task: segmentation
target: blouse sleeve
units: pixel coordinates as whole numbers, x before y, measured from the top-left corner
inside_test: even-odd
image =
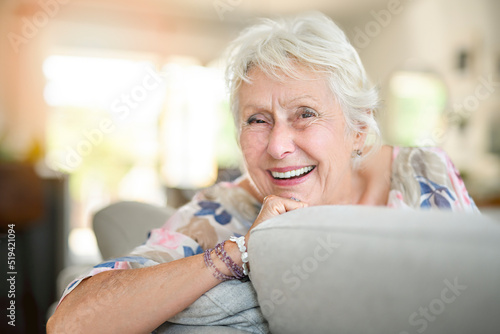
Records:
[[[404,148],[394,147],[392,182],[388,205],[394,207],[408,207],[416,209],[432,209],[458,211],[474,213],[480,212],[470,196],[460,175],[450,158],[442,149],[433,147],[419,148]]]
[[[463,211],[470,212],[475,212],[479,213],[479,210],[476,205],[474,201],[468,192],[458,170],[453,163],[448,155],[442,150],[438,149],[438,154],[441,154],[446,162],[446,166],[449,178],[451,182],[454,191],[456,195],[455,205],[463,209]]]

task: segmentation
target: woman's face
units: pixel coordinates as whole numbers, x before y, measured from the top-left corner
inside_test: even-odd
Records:
[[[360,136],[348,136],[344,116],[325,79],[319,75],[298,67],[301,79],[286,78],[280,81],[266,76],[259,68],[251,69],[249,75],[252,83],[243,82],[239,92],[239,109],[241,124],[240,143],[248,173],[256,191],[261,200],[266,196],[272,194],[288,198],[293,197],[311,205],[350,203],[352,175],[351,160],[351,152],[359,147]]]

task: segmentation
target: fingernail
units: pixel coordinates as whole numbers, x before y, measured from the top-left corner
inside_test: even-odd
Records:
[[[294,197],[290,197],[290,199],[295,201],[300,202],[300,200]]]

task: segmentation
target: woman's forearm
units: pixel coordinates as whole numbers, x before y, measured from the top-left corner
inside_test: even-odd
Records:
[[[59,333],[143,333],[150,332],[174,315],[185,309],[203,294],[220,282],[205,265],[202,254],[146,268],[126,270],[114,270],[101,273],[82,281],[74,290],[65,297],[54,314],[49,320],[46,331],[50,334]]]

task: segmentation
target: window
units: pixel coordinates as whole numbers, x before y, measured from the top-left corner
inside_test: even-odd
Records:
[[[443,118],[443,114],[446,102],[446,88],[442,81],[436,74],[428,72],[399,71],[392,76],[389,83],[389,94],[387,102],[387,112],[385,124],[387,128],[385,131],[389,137],[391,144],[407,146],[435,146],[441,144],[437,142],[442,136],[440,132],[444,131]]]
[[[69,173],[71,203],[70,230],[70,262],[75,263],[94,263],[100,260],[99,254],[91,227],[91,218],[95,211],[115,201],[124,200],[135,200],[162,205],[167,204],[164,186],[194,188],[208,186],[215,182],[218,168],[236,167],[240,160],[224,88],[222,71],[215,67],[202,67],[194,60],[176,57],[164,62],[157,71],[153,62],[146,59],[87,57],[58,54],[47,58],[44,64],[44,71],[47,81],[44,97],[51,108],[47,128],[47,164],[53,169]]]

